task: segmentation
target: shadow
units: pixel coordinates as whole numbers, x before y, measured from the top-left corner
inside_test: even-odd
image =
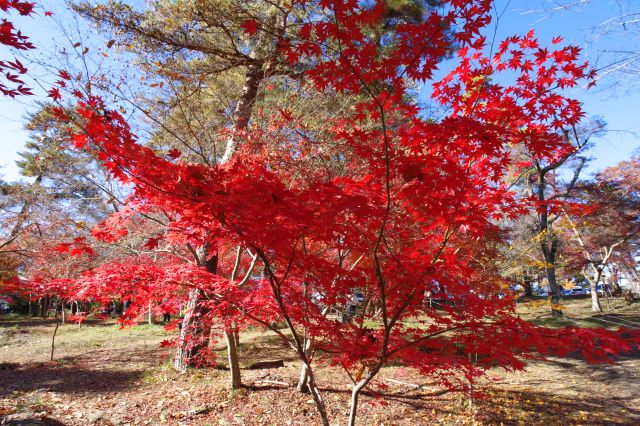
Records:
[[[563,361],[556,359],[552,358],[548,358],[543,361],[540,362],[551,364],[565,369],[571,369],[577,367],[574,363]],[[581,360],[581,357],[577,357],[573,359]]]
[[[73,394],[110,392],[119,391],[133,387],[135,381],[141,378],[143,371],[130,371],[107,369],[102,370],[96,369],[86,369],[52,363],[27,363],[2,371],[2,385],[0,389],[0,397],[16,391],[28,392],[38,390],[42,390]]]
[[[627,327],[632,328],[640,328],[640,315],[636,315],[613,313],[602,313],[604,314],[593,315],[593,317],[601,319],[615,322]]]
[[[362,424],[373,424],[372,415],[385,424],[408,424],[406,417],[407,413],[423,419],[433,419],[452,418],[450,424],[473,415],[478,424],[497,425],[562,425],[577,424],[595,426],[619,426],[640,424],[640,411],[634,398],[609,395],[593,394],[583,398],[535,390],[514,390],[501,387],[486,386],[479,388],[473,403],[473,413],[466,408],[468,401],[466,394],[458,393],[449,393],[445,390],[434,390],[418,389],[406,391],[362,392],[360,417]],[[330,400],[348,402],[350,395],[350,390],[328,386],[324,386],[319,389]],[[368,404],[379,399],[399,405],[404,405],[406,409],[392,409],[382,413]],[[254,384],[244,387],[253,392],[283,391],[291,388],[269,384],[261,385]]]
[[[20,364],[19,363],[9,362],[3,362],[1,363],[0,364],[0,371],[14,370],[18,368],[19,368]]]
[[[0,328],[17,328],[19,329],[33,327],[50,326],[48,325],[54,326],[56,320],[52,318],[45,319],[41,318],[20,318],[16,319],[0,320]]]
[[[397,402],[411,407],[416,410],[425,409],[430,406],[433,401],[442,400],[441,397],[449,393],[449,390],[444,390],[429,392],[425,392],[417,390],[412,390],[400,393],[396,392],[392,393],[382,392],[363,392],[362,395],[372,398],[382,397],[386,400]]]
[[[547,364],[562,368],[563,370],[567,370],[569,374],[585,377],[595,382],[605,383],[614,381],[618,384],[625,386],[636,386],[637,384],[635,377],[624,370],[619,363],[620,361],[638,359],[639,356],[638,349],[632,353],[628,353],[612,358],[614,362],[610,364],[603,363],[593,364],[586,362],[580,353],[572,354],[561,359],[550,357],[536,362],[542,364]]]
[[[625,425],[638,424],[640,420],[640,411],[633,405],[634,401],[630,398],[624,398],[607,396],[605,404],[601,396],[596,395],[583,399],[567,397],[560,398],[556,395],[548,393],[531,391],[509,390],[497,388],[485,388],[482,395],[475,400],[475,404],[483,414],[482,422],[489,424],[502,424],[506,425],[525,424],[578,424],[601,425]]]
[[[51,326],[55,326],[56,319],[52,317],[47,318],[35,317],[19,317],[21,318],[4,319],[0,318],[0,328],[18,328],[20,329],[32,327]],[[90,318],[85,320],[80,327],[75,323],[67,321],[60,326],[82,328],[89,327],[119,327],[122,325],[117,322],[117,317],[115,318],[102,319],[98,318]],[[149,324],[145,321],[141,321],[131,327],[135,328],[137,326],[146,326]],[[166,324],[159,322],[154,322],[152,326],[162,327]]]
[[[24,425],[33,426],[65,426],[65,424],[61,422],[54,419],[48,417],[32,416],[27,415],[25,416],[19,416],[19,418],[12,417],[11,415],[5,416],[0,415],[0,424],[10,426],[26,426]]]
[[[619,386],[631,388],[637,385],[637,379],[631,374],[620,366],[620,364],[586,364],[586,363],[578,366],[572,370],[572,374],[577,374],[587,378],[593,382],[604,383],[614,382]],[[613,395],[608,397],[611,398],[616,397]]]
[[[248,385],[243,385],[243,388],[253,392],[258,391],[280,391],[284,389],[292,389],[292,387],[274,385],[270,384],[259,385],[255,384],[246,384]]]
[[[580,318],[579,321],[591,327],[600,328],[602,327],[616,330],[620,328],[636,330],[640,328],[640,316],[625,315],[619,314],[604,314],[592,315],[588,317]]]
[[[165,362],[162,359],[163,349],[155,344],[150,344],[145,347],[120,352],[102,348],[84,352],[85,353],[74,355],[70,355],[56,359],[56,364],[70,368],[91,370],[95,369],[99,371],[103,371],[103,366],[107,365],[112,369],[122,368],[122,371],[132,371],[132,366],[137,365],[140,370],[161,365]]]
[[[361,397],[375,399],[381,397],[388,401],[394,401],[408,406],[415,410],[426,409],[434,401],[442,399],[441,397],[449,393],[449,390],[442,390],[427,392],[417,389],[411,389],[411,390],[395,392],[388,392],[364,390],[361,393]],[[323,393],[337,395],[351,396],[351,390],[346,390],[324,387],[318,389]]]
[[[382,397],[384,400],[396,402],[407,406],[414,410],[432,409],[432,402],[443,399],[441,397],[449,393],[447,390],[434,391],[430,392],[421,391],[416,389],[404,392],[374,392],[367,390],[362,390],[361,397],[363,401],[374,400]],[[244,385],[244,389],[254,392],[277,391],[288,390],[292,391],[296,387],[293,385],[285,386],[266,383],[262,384],[253,383]],[[327,387],[319,387],[320,392],[324,395],[343,395],[347,400],[351,395],[351,390],[346,390]],[[303,395],[310,397],[308,393],[304,393]]]

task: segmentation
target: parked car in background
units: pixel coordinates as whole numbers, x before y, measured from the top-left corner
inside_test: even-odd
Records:
[[[539,287],[533,289],[533,294],[534,296],[543,297],[547,297],[548,295],[548,293],[546,289]]]
[[[602,285],[597,285],[596,290],[599,296],[604,296],[603,287]],[[586,294],[591,294],[591,288],[589,287],[585,287],[584,289],[586,292]],[[605,288],[608,293],[611,291],[610,286],[607,285]]]
[[[586,288],[577,286],[571,289],[572,293],[572,295],[586,295],[590,294],[590,291]]]
[[[8,302],[4,301],[5,300],[0,300],[0,314],[6,314],[11,312],[11,308]]]

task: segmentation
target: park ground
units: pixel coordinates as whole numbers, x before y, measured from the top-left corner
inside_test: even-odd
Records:
[[[281,347],[273,334],[247,332],[241,336],[241,362],[245,368],[259,360],[284,360],[284,367],[269,369],[243,369],[242,374],[246,389],[229,392],[222,350],[219,368],[194,370],[179,375],[171,369],[171,349],[159,346],[170,334],[160,325],[144,325],[122,329],[112,321],[90,321],[81,327],[69,324],[59,327],[56,339],[55,361],[49,362],[54,321],[8,315],[0,319],[0,424],[101,425],[318,425],[314,406],[308,395],[296,393],[294,386],[299,373],[299,365],[289,352]],[[359,425],[640,425],[640,357],[636,354],[621,359],[613,365],[590,365],[578,358],[533,361],[526,372],[509,373],[496,369],[475,388],[482,394],[470,405],[467,397],[432,386],[411,370],[397,366],[384,369],[375,385],[378,394],[365,396],[359,412]],[[565,301],[566,320],[549,317],[547,303],[529,300],[519,304],[519,315],[547,326],[602,326],[613,328],[623,324],[631,328],[640,328],[640,305],[628,305],[620,299],[612,300],[605,315],[591,316],[588,299]],[[326,367],[317,372],[319,384],[323,390],[333,424],[345,424],[348,411],[349,392],[346,379],[339,370]],[[40,418],[38,423],[17,422],[21,418]]]

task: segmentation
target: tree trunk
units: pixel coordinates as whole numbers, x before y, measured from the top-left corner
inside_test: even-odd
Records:
[[[352,393],[351,397],[349,418],[348,422],[348,426],[355,426],[358,406],[359,398],[361,392],[373,376],[369,374],[369,377],[362,380],[352,386]]]
[[[301,370],[298,384],[296,388],[297,392],[304,393],[308,392],[308,378],[307,369],[305,365],[303,364],[301,368]]]
[[[326,407],[319,390],[315,382],[313,374],[311,368],[308,364],[304,364],[307,370],[307,383],[309,391],[311,394],[315,404],[323,426],[329,426],[329,420],[328,415],[326,411]]]
[[[296,389],[298,392],[305,393],[308,391],[308,369],[306,368],[306,364],[303,363],[301,369],[299,381]],[[312,347],[313,345],[312,339],[307,338],[305,341],[305,347],[304,347],[306,358],[310,360],[313,349]]]
[[[53,361],[54,359],[55,340],[56,336],[60,323],[59,319],[56,316],[56,322],[54,332],[52,338],[51,346],[50,361]]]
[[[232,134],[227,141],[225,151],[220,163],[225,163],[230,160],[237,149],[238,143],[237,133],[247,129],[260,85],[265,76],[262,63],[256,62],[247,69],[240,99],[239,99],[234,112],[235,121]]]
[[[596,267],[591,264],[594,273],[593,277],[590,276],[586,269],[583,269],[583,275],[587,280],[590,284],[591,297],[592,305],[592,312],[599,313],[603,311],[601,305],[599,297],[597,290],[597,286],[600,281],[602,273],[602,270]]]
[[[556,317],[562,317],[563,315],[560,305],[560,301],[562,297],[557,281],[555,264],[555,260],[557,252],[557,246],[558,242],[556,236],[547,234],[541,244],[541,248],[543,253],[545,264],[545,271],[550,291],[549,294],[551,305],[551,314]]]
[[[600,302],[599,297],[597,293],[597,286],[596,282],[591,282],[590,284],[591,290],[592,312],[595,312],[600,313],[603,311]]]
[[[30,298],[29,303],[29,316],[32,317],[37,316],[37,308],[39,305],[39,300],[35,303],[32,302]]]
[[[236,340],[237,332],[231,331],[225,331],[224,333],[227,346],[227,350],[230,373],[230,383],[231,389],[238,389],[242,387],[241,375],[238,357],[237,350]]]
[[[210,328],[206,323],[205,319],[207,310],[203,304],[199,303],[203,296],[201,289],[195,289],[190,291],[185,314],[182,320],[179,339],[176,349],[176,353],[174,361],[174,369],[180,372],[184,372],[189,365],[194,365],[195,358],[200,354],[202,350],[208,347]],[[197,263],[201,266],[205,266],[208,272],[217,273],[217,263],[218,257],[215,255],[208,259],[208,247],[204,246],[197,250]]]
[[[348,425],[351,426],[355,426],[356,422],[357,409],[358,405],[358,401],[360,392],[357,388],[358,387],[354,387],[352,390],[349,418]]]
[[[355,426],[356,424],[356,415],[358,411],[358,397],[360,396],[360,392],[357,391],[355,387],[351,392],[351,406],[349,410],[349,426]]]
[[[50,297],[46,294],[44,297],[40,299],[40,315],[41,317],[46,319],[48,317],[48,313],[50,301]]]
[[[528,274],[524,274],[523,279],[523,287],[525,291],[524,295],[528,297],[534,296],[533,295],[533,290],[532,285],[531,278]]]
[[[200,319],[204,311],[203,306],[199,302],[201,298],[201,291],[197,289],[190,291],[185,313],[183,318],[174,361],[174,370],[181,372],[186,371],[187,367],[192,364],[192,360],[202,348],[206,347],[206,344],[196,341],[203,332],[199,326]],[[202,335],[208,335],[208,332]]]
[[[550,299],[552,307],[551,308],[551,312],[553,316],[559,317],[563,316],[563,314],[560,306],[560,302],[561,296],[559,287],[557,283],[555,265],[547,265],[545,269],[549,287],[550,287]]]

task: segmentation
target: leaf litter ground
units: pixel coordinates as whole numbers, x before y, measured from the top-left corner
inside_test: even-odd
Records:
[[[62,425],[313,425],[319,423],[309,396],[295,392],[294,386],[299,374],[299,365],[270,333],[247,332],[242,335],[241,356],[243,381],[248,388],[229,392],[224,368],[224,350],[220,352],[221,367],[178,374],[171,369],[171,353],[158,344],[168,336],[161,325],[143,325],[122,330],[112,322],[91,322],[79,328],[75,325],[64,325],[58,332],[55,361],[48,362],[53,324],[52,320],[6,318],[0,321],[0,423],[21,414],[43,419],[41,424]],[[430,386],[412,370],[398,366],[386,367],[374,387],[375,393],[366,394],[358,416],[361,425],[500,425],[538,424],[553,425],[640,425],[640,358],[637,354],[612,365],[589,365],[577,358],[533,362],[526,373],[492,372],[491,379],[477,385],[481,394],[470,407],[467,397]],[[317,372],[334,424],[344,424],[348,412],[349,393],[343,372],[326,366]],[[522,316],[550,325],[567,326],[565,319],[551,325],[543,305],[531,302],[519,305]],[[567,311],[586,325],[596,321],[583,312],[586,301],[568,302]],[[626,308],[621,303],[615,312],[598,318],[621,318],[632,322],[638,320],[637,307]],[[252,370],[246,368],[255,361],[284,359],[283,368]]]

